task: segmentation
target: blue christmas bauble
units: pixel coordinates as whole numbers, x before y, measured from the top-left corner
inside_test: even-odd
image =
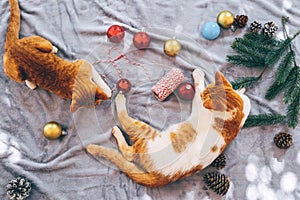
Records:
[[[220,34],[220,26],[215,22],[208,22],[204,24],[202,28],[202,35],[205,39],[209,40],[213,40],[217,38]]]

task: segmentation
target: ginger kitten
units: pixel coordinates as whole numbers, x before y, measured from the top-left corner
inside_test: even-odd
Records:
[[[72,113],[82,106],[90,106],[99,104],[101,100],[107,100],[111,95],[111,91],[109,87],[102,79],[90,63],[84,60],[68,61],[56,56],[57,48],[52,45],[51,42],[39,36],[32,36],[19,39],[20,21],[20,11],[17,0],[9,0],[10,4],[10,20],[6,36],[5,53],[3,58],[4,66],[4,71],[8,77],[17,82],[25,82],[28,87],[32,89],[36,88],[38,86],[55,94],[64,99],[72,99],[71,109]]]
[[[224,151],[226,147],[237,135],[240,129],[243,125],[250,111],[250,103],[248,98],[244,95],[234,90],[231,85],[219,71],[215,75],[215,82],[206,88],[204,86],[204,74],[201,70],[197,69],[193,73],[196,93],[192,103],[192,111],[190,117],[186,120],[178,124],[174,124],[165,130],[160,132],[146,123],[140,121],[132,118],[128,115],[125,104],[126,100],[123,94],[119,94],[116,98],[116,105],[118,117],[123,129],[128,135],[133,144],[132,146],[127,144],[122,133],[118,127],[113,128],[112,133],[116,140],[119,150],[108,148],[102,146],[91,144],[86,147],[87,151],[94,156],[98,156],[108,159],[121,169],[125,174],[138,183],[150,187],[158,187],[163,186],[180,178],[188,176],[197,171],[201,170],[207,166]]]

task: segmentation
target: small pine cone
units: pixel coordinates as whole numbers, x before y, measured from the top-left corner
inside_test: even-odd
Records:
[[[211,164],[211,166],[216,168],[218,170],[223,169],[226,165],[226,158],[224,154],[220,154]]]
[[[290,147],[293,143],[292,135],[287,133],[281,132],[279,133],[277,133],[274,138],[274,142],[278,148],[282,149],[286,149]]]
[[[31,183],[26,179],[22,177],[17,177],[17,178],[12,180],[8,183],[6,187],[7,189],[7,195],[8,199],[13,200],[23,200],[27,198],[30,194],[31,188]]]
[[[230,182],[229,177],[225,175],[218,172],[211,172],[206,174],[205,174],[203,178],[206,185],[217,194],[222,196],[226,194],[227,193],[230,186]]]
[[[276,24],[273,22],[268,22],[264,24],[263,33],[263,34],[268,36],[269,37],[273,37],[275,33],[278,29],[278,25],[277,27]]]
[[[246,26],[248,20],[248,16],[244,15],[237,15],[235,19],[234,20],[235,27],[236,26],[240,28],[242,28]]]
[[[251,32],[259,32],[262,28],[262,26],[259,22],[255,21],[251,23],[249,29]]]

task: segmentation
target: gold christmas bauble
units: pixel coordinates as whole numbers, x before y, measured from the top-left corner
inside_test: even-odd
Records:
[[[52,121],[47,123],[44,126],[43,132],[45,137],[48,139],[56,139],[60,137],[62,135],[63,131],[61,125],[56,122]]]
[[[166,41],[165,40],[164,46],[164,50],[165,54],[169,55],[170,56],[174,56],[178,55],[181,49],[181,45],[180,42],[175,39],[170,39]]]
[[[229,11],[225,10],[221,12],[218,15],[217,19],[217,23],[223,28],[229,28],[232,24],[233,26],[234,21],[234,17],[233,13],[232,13]]]

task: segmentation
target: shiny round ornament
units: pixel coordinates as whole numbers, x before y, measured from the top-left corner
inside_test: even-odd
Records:
[[[178,87],[177,91],[178,91],[179,98],[183,100],[192,100],[194,97],[195,93],[195,89],[193,85],[194,84],[186,83],[181,83]]]
[[[117,82],[117,86],[116,86],[118,91],[122,91],[123,94],[124,92],[124,94],[129,92],[131,88],[131,84],[129,80],[127,79],[121,79]]]
[[[221,12],[218,15],[217,19],[217,23],[223,28],[229,28],[234,23],[235,19],[234,14],[229,11],[225,10]]]
[[[169,55],[170,56],[174,56],[178,55],[181,49],[181,45],[179,41],[175,39],[170,39],[166,41],[165,40],[164,46],[164,50],[165,54]]]
[[[64,132],[60,124],[54,121],[49,121],[51,122],[47,122],[44,126],[43,131],[44,135],[46,138],[51,140],[56,139],[63,135],[67,135],[66,134],[65,130]]]
[[[116,43],[118,43],[122,41],[125,35],[125,31],[123,27],[118,25],[113,25],[109,27],[107,31],[107,36],[110,41]]]
[[[150,43],[151,40],[149,35],[145,32],[138,32],[134,35],[133,42],[135,47],[139,49],[144,49],[148,47]]]
[[[208,40],[214,40],[219,37],[220,33],[220,26],[215,22],[208,22],[204,24],[201,31],[203,37]]]

